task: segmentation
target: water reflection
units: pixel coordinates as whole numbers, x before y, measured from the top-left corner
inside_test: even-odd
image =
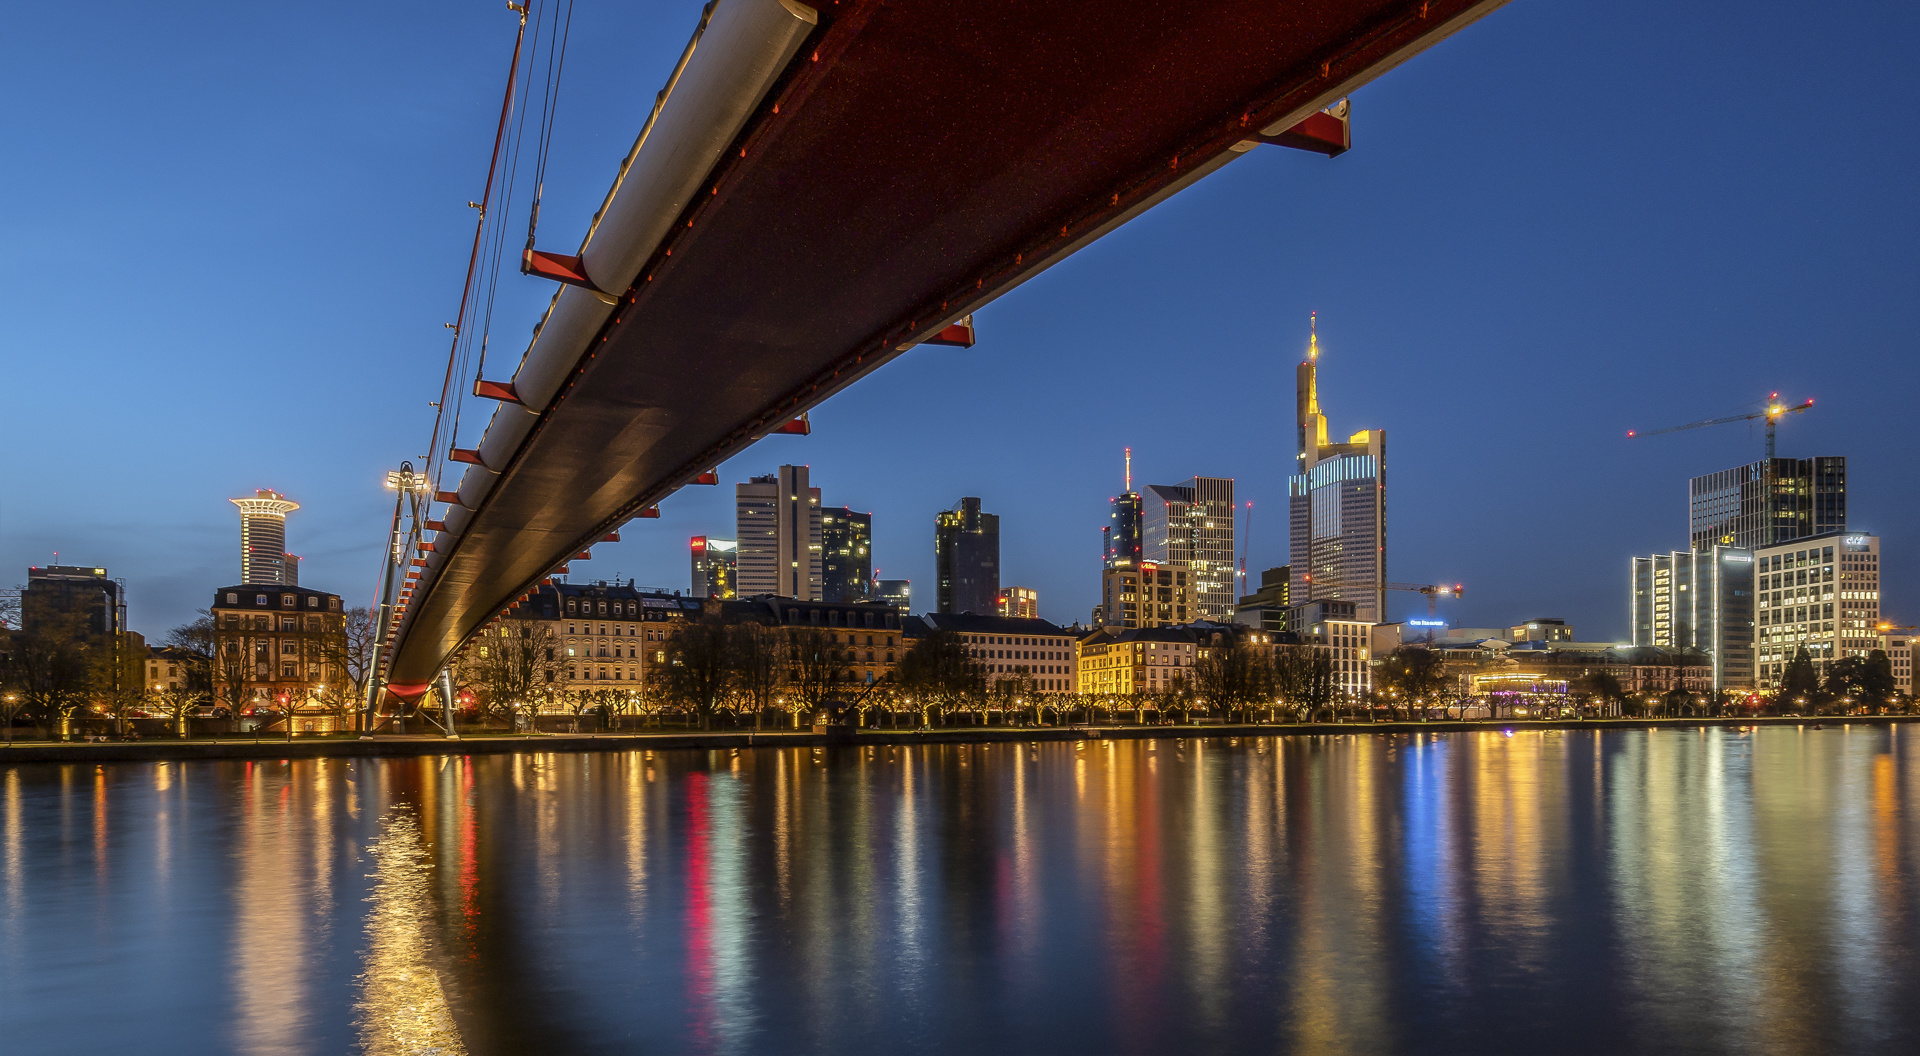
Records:
[[[1468,1051],[1906,1052],[1920,1040],[1913,736],[1868,728],[1582,732],[739,751],[0,769],[0,1028],[25,1051],[513,1052]],[[123,994],[130,1016],[91,1015],[101,993]]]

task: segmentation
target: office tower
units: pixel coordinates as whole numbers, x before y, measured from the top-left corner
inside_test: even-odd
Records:
[[[1542,617],[1529,620],[1525,623],[1514,625],[1507,629],[1506,640],[1513,642],[1540,642],[1551,643],[1572,641],[1574,637],[1573,629],[1561,618]]]
[[[845,507],[823,509],[820,514],[822,553],[822,600],[830,602],[856,603],[869,601],[872,579],[871,537],[871,514],[853,511]]]
[[[1131,447],[1125,449],[1124,492],[1111,500],[1110,524],[1103,528],[1103,568],[1131,567],[1144,558],[1143,497],[1133,490],[1131,480]]]
[[[964,497],[950,509],[936,516],[937,611],[943,613],[971,613],[990,616],[995,611],[999,589],[999,540],[997,515],[982,513],[978,497]]]
[[[882,579],[877,582],[877,601],[892,606],[901,615],[911,615],[912,609],[910,580],[902,579]]]
[[[258,489],[252,497],[231,499],[241,512],[242,583],[249,585],[272,585],[293,586],[298,584],[298,558],[286,552],[286,515],[299,508],[299,504],[272,490]]]
[[[803,600],[821,600],[821,518],[819,489],[810,486],[808,467],[787,465],[772,475],[755,476],[747,483],[736,485],[738,566],[737,594],[742,598],[766,594]]]
[[[1233,621],[1275,633],[1288,630],[1289,586],[1290,573],[1287,566],[1265,569],[1261,574],[1259,588],[1251,594],[1241,597],[1236,608]]]
[[[1101,627],[1122,629],[1159,627],[1190,623],[1198,617],[1193,577],[1188,569],[1143,562],[1134,567],[1103,569],[1101,604],[1094,610]]]
[[[1754,641],[1754,553],[1739,547],[1713,546],[1708,549],[1632,558],[1630,612],[1634,645],[1697,651],[1711,660],[1713,690],[1746,689],[1753,685]]]
[[[1003,617],[1027,619],[1039,619],[1037,591],[1027,587],[1011,586],[999,590],[996,608],[996,614]]]
[[[1804,646],[1823,680],[1832,661],[1841,656],[1867,656],[1878,644],[1880,570],[1878,536],[1858,533],[1828,533],[1758,549],[1754,556],[1756,681],[1763,689],[1778,686],[1786,664]]]
[[[725,540],[703,536],[694,536],[691,540],[691,596],[698,598],[732,599],[736,597],[738,580],[738,543],[734,540]]]
[[[1342,599],[1355,601],[1355,620],[1380,623],[1385,614],[1386,545],[1384,430],[1365,430],[1352,434],[1345,443],[1329,443],[1327,420],[1317,401],[1317,332],[1311,334],[1308,355],[1296,371],[1297,467],[1289,482],[1290,550],[1290,598],[1294,604]]]
[[[1231,478],[1194,477],[1179,485],[1148,485],[1143,495],[1143,561],[1189,569],[1201,619],[1231,621],[1235,606],[1233,573],[1235,551],[1234,482]]]
[[[1846,531],[1846,459],[1839,455],[1801,459],[1773,458],[1690,479],[1689,486],[1690,543],[1697,551],[1716,544],[1756,550],[1806,537]]]
[[[21,592],[21,626],[27,633],[38,633],[44,630],[68,631],[87,638],[117,635],[126,629],[124,585],[109,577],[105,568],[57,565],[46,567],[29,567],[28,584]]]

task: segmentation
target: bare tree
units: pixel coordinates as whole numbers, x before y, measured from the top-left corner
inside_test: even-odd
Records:
[[[780,696],[784,670],[783,634],[778,629],[755,623],[741,623],[730,627],[730,646],[734,675],[734,690],[744,708],[754,714],[756,727],[764,713],[773,707]]]
[[[559,641],[549,624],[524,617],[509,617],[494,624],[469,645],[464,676],[482,689],[489,710],[510,719],[536,714],[541,698],[550,692],[560,668]]]
[[[704,616],[682,628],[668,644],[664,688],[669,699],[697,715],[702,729],[708,729],[715,714],[725,708],[733,674],[729,644],[729,629],[717,616]]]
[[[101,667],[89,653],[88,642],[78,617],[52,617],[39,621],[36,629],[13,634],[5,669],[6,693],[17,698],[15,703],[50,735],[58,723],[89,703]]]
[[[922,723],[928,723],[936,714],[967,708],[971,701],[984,699],[986,692],[986,673],[984,664],[974,657],[964,642],[953,632],[936,630],[919,640],[909,649],[896,669],[896,676],[911,705],[919,709]]]

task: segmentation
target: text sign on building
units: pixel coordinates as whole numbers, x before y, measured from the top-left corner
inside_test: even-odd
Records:
[[[1863,535],[1857,536],[1850,535],[1843,538],[1843,544],[1845,552],[1860,553],[1870,552],[1869,537]]]
[[[1447,625],[1446,621],[1434,619],[1409,619],[1405,621],[1409,626],[1422,627],[1440,628],[1444,629]]]

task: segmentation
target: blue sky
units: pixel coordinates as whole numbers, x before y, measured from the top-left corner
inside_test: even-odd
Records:
[[[1339,159],[1261,149],[982,311],[975,349],[920,348],[816,411],[811,438],[773,437],[720,470],[726,485],[786,462],[806,462],[829,503],[874,511],[876,564],[930,592],[934,512],[969,494],[1002,517],[1004,581],[1037,587],[1048,619],[1084,619],[1097,596],[1098,534],[1130,444],[1139,482],[1231,475],[1255,505],[1248,568],[1285,562],[1284,477],[1292,459],[1292,377],[1312,310],[1321,313],[1322,397],[1334,431],[1388,430],[1391,578],[1468,584],[1443,614],[1468,627],[1563,615],[1585,639],[1624,635],[1628,556],[1685,546],[1685,477],[1759,458],[1761,432],[1738,425],[1628,442],[1623,434],[1733,411],[1773,390],[1819,404],[1781,427],[1781,454],[1849,457],[1853,528],[1883,535],[1888,613],[1920,617],[1912,345],[1920,310],[1920,205],[1915,196],[1920,10],[1910,5],[1517,1],[1354,96],[1354,150]],[[457,300],[514,26],[500,2],[428,4],[17,4],[0,82],[8,193],[0,196],[0,374],[10,426],[0,495],[0,583],[53,560],[106,567],[128,581],[134,629],[161,634],[238,576],[237,516],[225,499],[270,486],[304,503],[289,525],[306,584],[369,600],[390,505],[383,470],[423,451]],[[566,251],[577,241],[699,14],[694,0],[612,4],[579,2],[542,211],[541,244]],[[687,490],[575,574],[685,589],[687,536],[732,534],[731,487]],[[516,358],[551,286],[509,274],[494,317],[502,363]],[[1421,598],[1401,597],[1395,616],[1425,614]]]

